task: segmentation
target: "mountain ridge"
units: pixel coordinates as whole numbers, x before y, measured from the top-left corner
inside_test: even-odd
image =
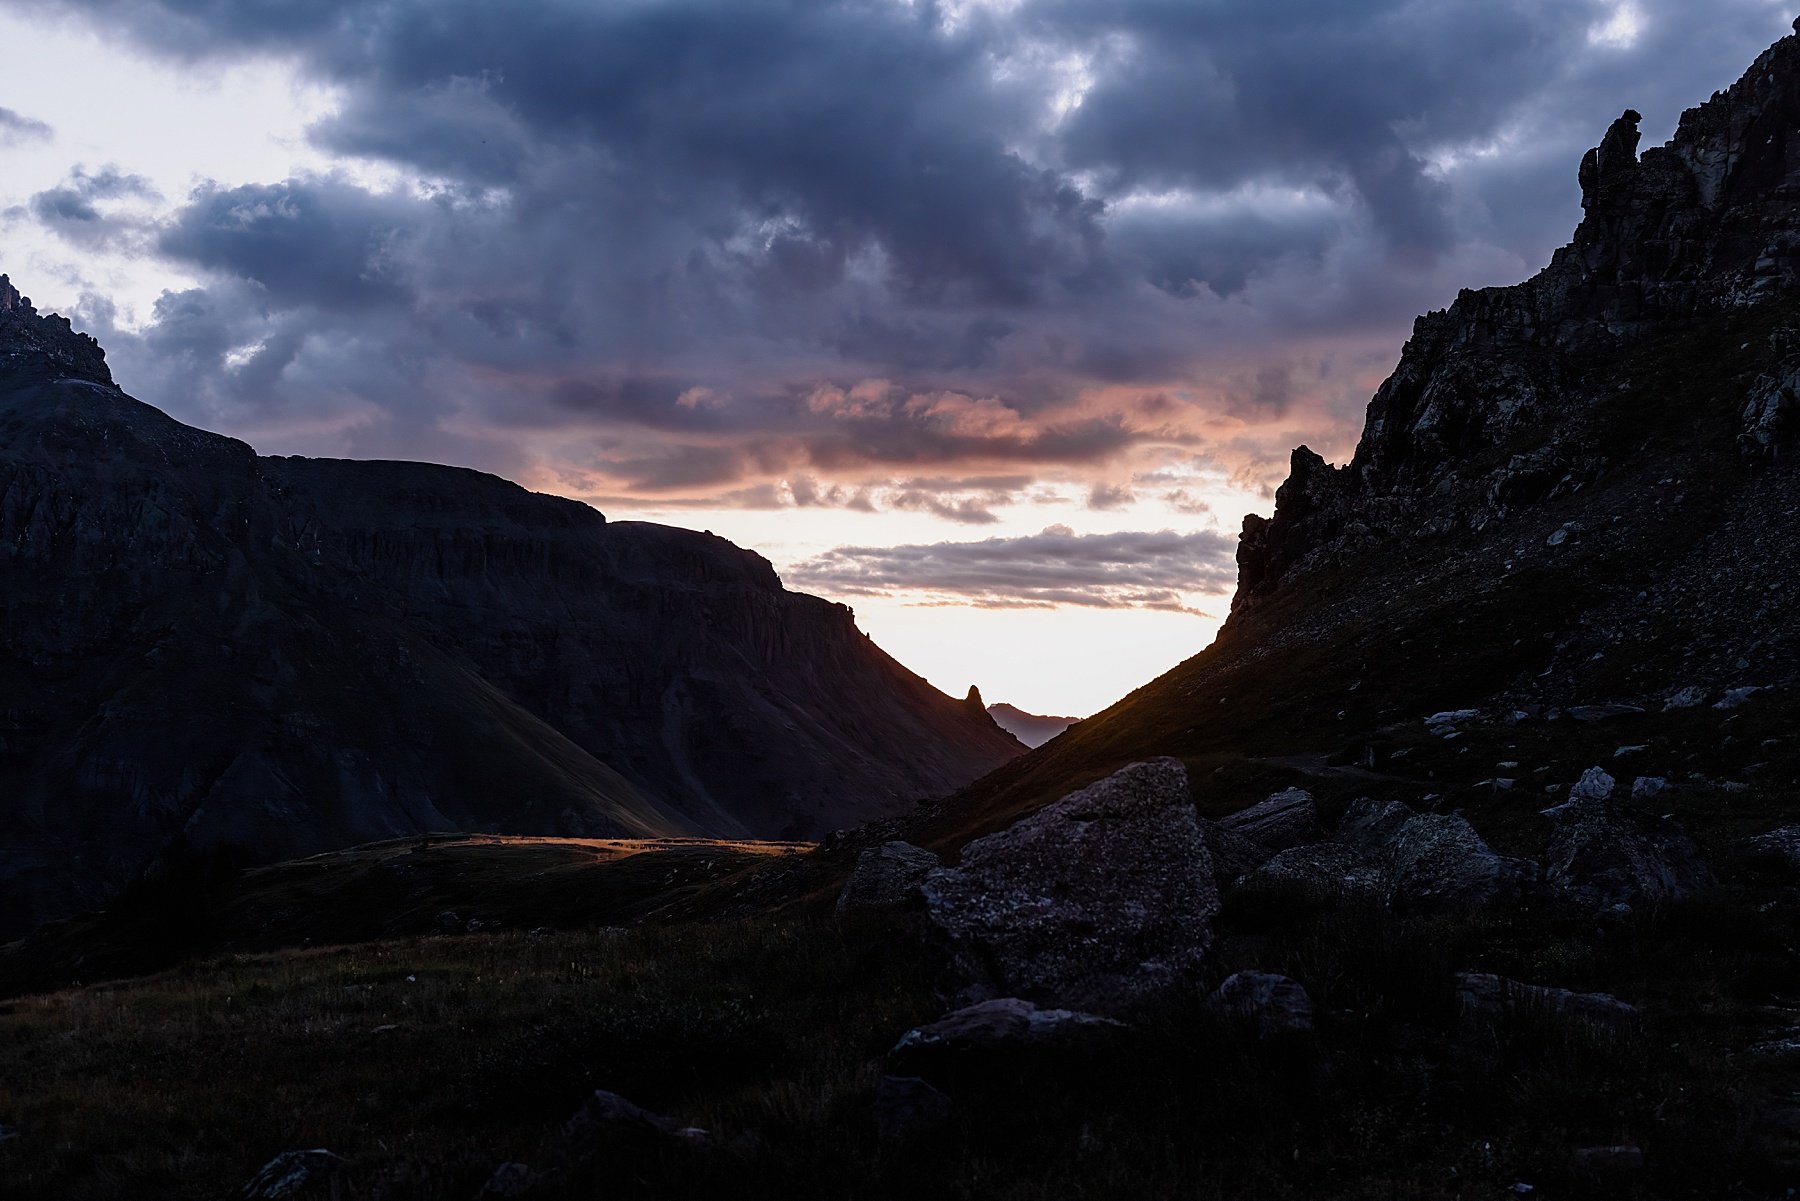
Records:
[[[242,442],[188,427],[114,387],[98,346],[60,319],[39,316],[7,283],[0,321],[0,546],[11,579],[0,623],[0,765],[0,928],[17,933],[43,919],[99,904],[160,854],[227,854],[256,863],[431,830],[612,836],[812,837],[904,808],[972,779],[1023,748],[877,649],[844,606],[785,590],[767,560],[712,536],[626,521],[477,472],[426,464],[262,457]]]

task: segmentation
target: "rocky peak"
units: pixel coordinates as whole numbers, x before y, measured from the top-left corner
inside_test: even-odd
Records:
[[[1595,359],[1719,316],[1800,295],[1800,37],[1787,37],[1763,53],[1735,85],[1685,113],[1672,140],[1638,155],[1640,113],[1627,108],[1579,163],[1584,219],[1542,272],[1519,285],[1463,291],[1449,308],[1419,317],[1394,372],[1375,394],[1353,460],[1336,469],[1303,447],[1297,453],[1271,519],[1247,518],[1239,547],[1240,587],[1232,609],[1240,612],[1297,571],[1341,559],[1385,535],[1483,528],[1515,511],[1581,485],[1604,465],[1566,440],[1571,422],[1606,398],[1586,385],[1581,373]],[[1768,458],[1800,423],[1800,355],[1778,364],[1751,395],[1726,398],[1741,415],[1745,453]]]
[[[0,381],[15,384],[74,378],[112,387],[114,381],[105,362],[105,352],[92,337],[75,331],[67,319],[56,314],[40,315],[28,297],[22,296],[6,274],[0,274]]]

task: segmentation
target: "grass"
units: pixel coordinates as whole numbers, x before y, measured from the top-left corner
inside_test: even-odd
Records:
[[[1263,1043],[1202,1007],[1206,981],[1142,1017],[1134,1034],[1100,1054],[996,1063],[963,1079],[951,1127],[919,1144],[882,1144],[869,1114],[883,1055],[902,1031],[944,1009],[939,960],[912,919],[767,918],[746,922],[396,940],[340,948],[212,957],[151,978],[0,1003],[0,1120],[25,1132],[0,1148],[0,1195],[92,1199],[224,1195],[279,1151],[323,1145],[350,1159],[343,1196],[468,1199],[503,1160],[563,1169],[548,1197],[910,1197],[1499,1198],[1520,1180],[1551,1196],[1704,1197],[1760,1195],[1781,1177],[1755,1136],[1759,1109],[1800,1062],[1733,1063],[1728,1054],[1756,1036],[1756,1003],[1800,988],[1791,954],[1800,923],[1791,899],[1771,906],[1734,891],[1702,904],[1641,915],[1606,932],[1530,909],[1478,918],[1403,918],[1361,905],[1225,914],[1211,977],[1247,966],[1290,973],[1307,985],[1320,1009],[1314,1036]],[[1451,972],[1488,969],[1541,983],[1612,990],[1647,1007],[1643,1023],[1616,1029],[1529,1012],[1473,1025],[1454,1011]],[[589,1162],[570,1157],[559,1128],[595,1086],[717,1132],[711,1148],[620,1143]],[[1575,1177],[1572,1149],[1618,1143],[1642,1146],[1654,1171],[1606,1184]]]

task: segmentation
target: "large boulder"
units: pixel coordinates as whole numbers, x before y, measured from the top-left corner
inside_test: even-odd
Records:
[[[884,1075],[877,1083],[872,1114],[880,1137],[885,1141],[898,1142],[926,1135],[946,1124],[952,1115],[953,1105],[950,1097],[920,1077]]]
[[[1748,864],[1791,879],[1800,878],[1800,825],[1790,825],[1744,840],[1737,848],[1741,858]]]
[[[1012,995],[1043,1003],[1106,1012],[1122,1012],[1195,976],[1211,943],[1219,901],[1211,857],[1180,761],[1164,758],[1132,765],[964,848],[959,866],[931,871],[923,888],[931,920],[942,931],[973,996]]]
[[[1611,790],[1592,787],[1593,769],[1572,789],[1569,801],[1544,811],[1554,824],[1545,864],[1545,882],[1580,904],[1603,909],[1628,909],[1639,905],[1683,900],[1716,884],[1716,878],[1690,837],[1675,820],[1652,816],[1611,799]]]
[[[1317,808],[1311,793],[1299,788],[1291,788],[1272,795],[1264,801],[1222,819],[1218,823],[1223,829],[1269,849],[1273,852],[1316,841],[1321,837]]]
[[[910,906],[920,898],[919,889],[927,873],[939,866],[938,857],[932,852],[902,841],[892,841],[862,852],[837,902],[839,913],[899,910]]]
[[[1418,814],[1403,822],[1386,847],[1390,858],[1390,896],[1398,907],[1419,911],[1469,910],[1516,900],[1537,884],[1538,868],[1534,862],[1495,854],[1460,814]]]

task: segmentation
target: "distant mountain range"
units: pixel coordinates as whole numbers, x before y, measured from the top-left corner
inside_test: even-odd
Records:
[[[0,861],[0,935],[102,901],[160,855],[222,852],[258,863],[422,831],[807,838],[887,815],[965,784],[1024,750],[1010,734],[901,666],[858,630],[847,607],[785,590],[767,560],[710,535],[634,522],[611,523],[592,508],[468,470],[422,464],[259,457],[243,443],[183,425],[117,388],[99,347],[59,317],[41,315],[0,275]]]
[[[1027,747],[1035,748],[1056,737],[1081,719],[1070,717],[1045,716],[1029,713],[1010,704],[1002,702],[987,706],[987,711],[997,724],[1013,735]]]

